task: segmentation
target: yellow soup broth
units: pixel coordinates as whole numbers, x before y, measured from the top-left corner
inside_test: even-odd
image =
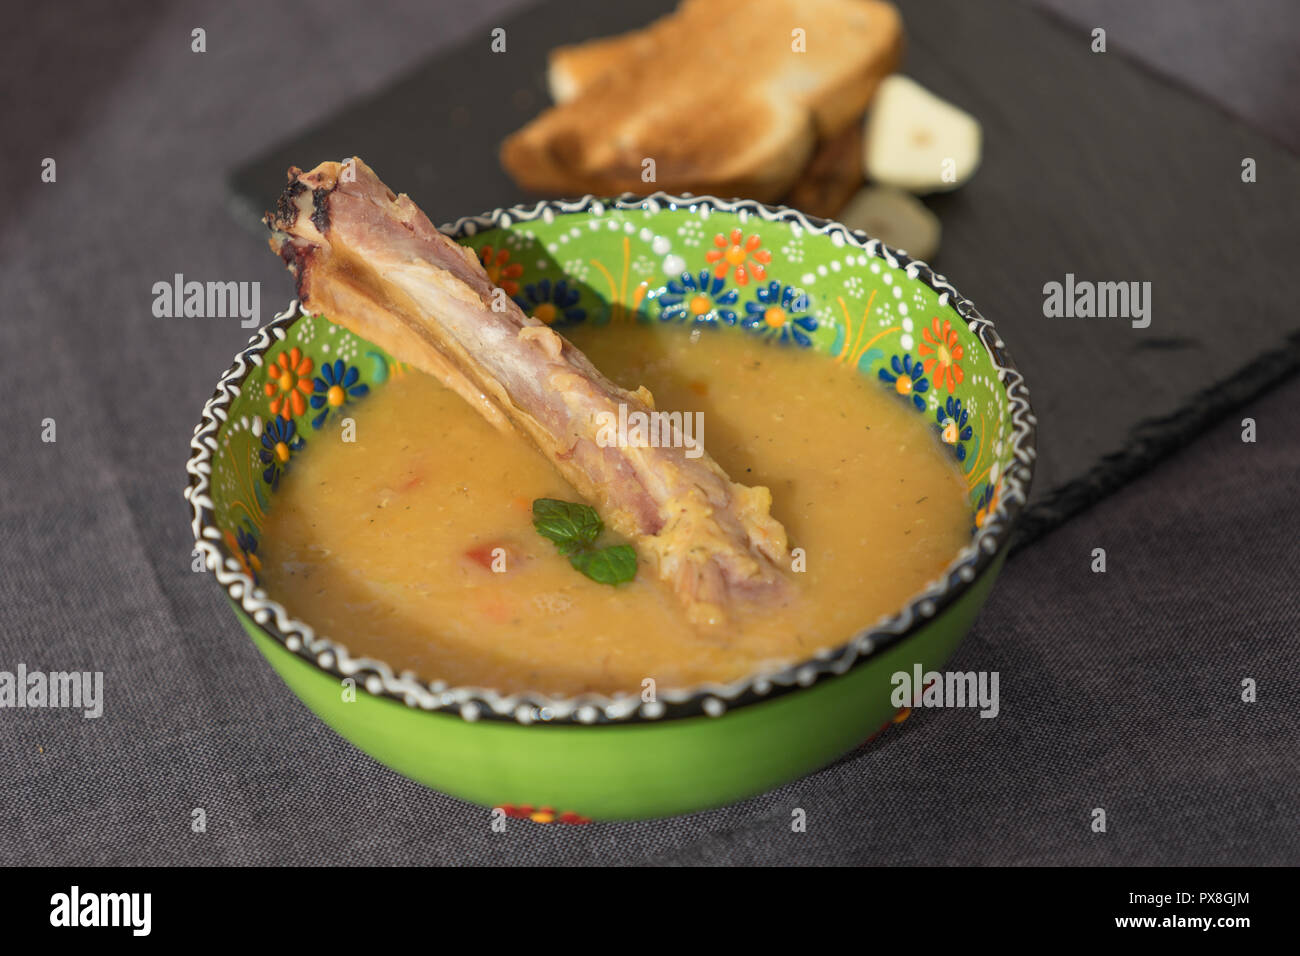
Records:
[[[969,537],[971,523],[965,485],[932,422],[880,383],[811,353],[771,344],[734,330],[692,332],[670,325],[611,329],[577,328],[566,333],[604,373],[625,387],[648,386],[661,410],[703,412],[703,445],[736,482],[771,488],[774,514],[806,557],[806,571],[791,574],[797,596],[783,608],[736,609],[725,627],[694,627],[675,596],[642,564],[635,581],[615,587],[588,580],[531,527],[531,502],[542,497],[579,501],[577,494],[527,441],[497,432],[455,394],[424,374],[406,371],[350,409],[356,440],[347,442],[337,420],[313,432],[273,498],[261,545],[264,587],[292,613],[359,656],[372,656],[429,681],[554,694],[640,692],[647,677],[661,689],[737,679],[764,667],[795,663],[896,611],[950,562]],[[496,548],[505,549],[505,572],[492,571]]]

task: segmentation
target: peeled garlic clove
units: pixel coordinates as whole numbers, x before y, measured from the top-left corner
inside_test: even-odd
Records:
[[[910,193],[895,188],[882,186],[868,186],[857,193],[841,212],[838,220],[850,228],[862,231],[915,258],[929,261],[938,250],[941,233],[941,222],[920,200]]]
[[[864,171],[869,181],[921,193],[949,191],[965,183],[974,173],[980,162],[982,135],[980,124],[974,117],[930,92],[908,77],[896,74],[885,78],[878,88],[867,120],[864,153]]]

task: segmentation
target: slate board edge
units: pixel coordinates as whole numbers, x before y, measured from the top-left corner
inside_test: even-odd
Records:
[[[1227,414],[1281,383],[1300,369],[1300,330],[1290,334],[1281,348],[1267,351],[1223,380],[1195,394],[1190,401],[1171,415],[1139,421],[1130,432],[1128,439],[1120,449],[1105,456],[1083,476],[1060,487],[1048,497],[1025,510],[1011,539],[1010,554],[1015,553],[1144,473],[1225,418]]]

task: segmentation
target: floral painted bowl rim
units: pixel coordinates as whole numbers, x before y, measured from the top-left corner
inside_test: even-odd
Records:
[[[993,324],[930,265],[833,220],[814,218],[793,208],[754,201],[658,192],[643,197],[628,192],[613,200],[589,194],[578,200],[545,200],[458,219],[438,229],[456,240],[481,231],[561,215],[640,209],[653,213],[684,208],[755,215],[769,222],[789,223],[859,249],[933,289],[941,306],[950,304],[989,353],[1011,413],[1013,462],[1005,472],[995,509],[938,577],[910,599],[900,611],[886,615],[841,644],[780,670],[758,672],[725,684],[709,683],[658,692],[656,701],[644,702],[635,694],[556,697],[534,692],[504,694],[486,687],[448,685],[445,681],[424,682],[410,672],[395,673],[387,663],[373,658],[352,656],[341,642],[316,635],[311,625],[294,618],[233,562],[215,520],[210,487],[217,436],[245,378],[296,321],[308,315],[295,299],[252,337],[220,379],[193,433],[185,496],[190,505],[196,547],[230,599],[270,638],[314,667],[337,678],[352,678],[369,692],[419,710],[456,713],[468,721],[487,719],[537,726],[648,723],[703,715],[720,717],[729,709],[769,700],[811,686],[859,666],[934,620],[986,571],[1006,545],[1015,522],[1024,507],[1034,471],[1036,422],[1024,381]]]

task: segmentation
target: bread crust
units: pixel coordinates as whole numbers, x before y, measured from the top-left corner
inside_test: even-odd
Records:
[[[550,56],[549,82],[558,102],[501,144],[501,164],[521,186],[535,192],[553,194],[648,192],[658,189],[775,201],[786,194],[808,164],[819,141],[830,140],[858,121],[880,80],[897,66],[902,50],[902,22],[895,8],[880,0],[686,0],[676,11],[636,31],[555,49]],[[802,30],[805,52],[795,51],[795,30]]]

